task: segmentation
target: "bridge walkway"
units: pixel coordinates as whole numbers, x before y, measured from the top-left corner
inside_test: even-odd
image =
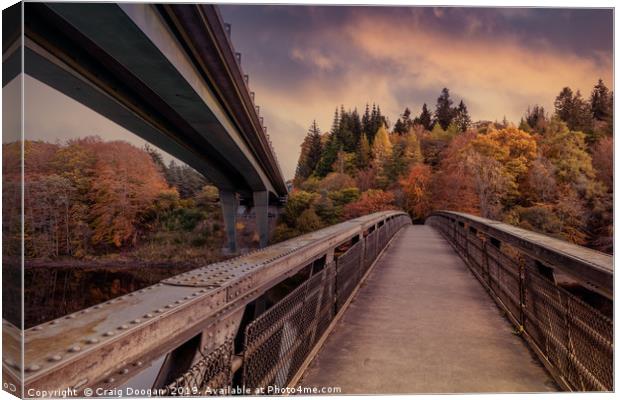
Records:
[[[404,226],[381,257],[301,379],[300,384],[304,386],[339,386],[344,394],[395,393],[536,392],[558,390],[556,385],[522,340],[514,334],[513,328],[446,240],[430,226]]]

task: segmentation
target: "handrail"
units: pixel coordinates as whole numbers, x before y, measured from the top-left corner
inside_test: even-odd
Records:
[[[456,220],[464,223],[502,242],[512,246],[549,267],[559,270],[571,276],[582,284],[588,287],[609,299],[613,299],[613,260],[612,256],[601,252],[561,240],[539,233],[534,232],[500,222],[464,213],[447,211],[437,211],[430,217],[442,217]]]

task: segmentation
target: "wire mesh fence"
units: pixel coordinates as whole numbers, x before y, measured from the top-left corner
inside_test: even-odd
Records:
[[[332,318],[333,314],[335,269],[332,262],[304,283],[246,327],[243,369],[243,385],[249,388],[258,388],[270,386],[285,386],[295,373]]]
[[[514,247],[467,226],[464,221],[442,215],[434,215],[426,221],[439,230],[452,245],[481,282],[500,303],[529,343],[540,353],[551,366],[552,373],[573,390],[586,391],[613,391],[613,322],[603,314],[537,270],[536,266],[541,264],[539,260],[534,260]]]
[[[156,392],[157,395],[166,396],[197,396],[218,395],[230,388],[232,375],[231,366],[232,353],[233,349],[232,341],[226,341],[225,343],[206,355],[203,355],[191,368],[172,382]]]

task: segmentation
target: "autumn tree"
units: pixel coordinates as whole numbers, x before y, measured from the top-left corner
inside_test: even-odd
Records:
[[[610,193],[613,189],[613,137],[607,137],[600,140],[594,147],[592,151],[592,162],[596,172],[596,175],[600,181],[604,184]]]
[[[555,177],[555,168],[548,159],[541,156],[533,161],[529,170],[525,183],[525,190],[522,192],[524,197],[528,199],[533,203],[553,203],[557,198],[557,183]]]
[[[470,213],[473,214],[479,214],[480,204],[475,185],[474,177],[467,165],[467,155],[464,149],[468,147],[470,142],[476,138],[475,132],[469,132],[455,137],[441,152],[441,156],[437,161],[437,171],[433,176],[431,183],[431,190],[435,206],[439,209],[445,209]]]
[[[361,137],[356,153],[356,158],[358,169],[364,169],[370,165],[371,151],[370,145],[367,137],[365,133],[361,133]]]
[[[430,186],[432,175],[431,168],[427,165],[419,163],[411,167],[407,176],[400,181],[405,197],[405,208],[411,216],[413,221],[423,221],[432,209],[432,198]]]
[[[531,163],[537,157],[537,146],[535,138],[529,134],[514,127],[510,127],[505,129],[493,130],[485,135],[479,136],[471,142],[471,148],[478,154],[470,158],[470,164],[476,177],[481,204],[481,211],[483,215],[498,217],[503,207],[513,205],[520,197],[519,186],[525,179]]]
[[[361,216],[370,214],[376,212],[393,209],[394,195],[390,192],[386,192],[382,190],[376,190],[372,189],[362,193],[360,199],[357,201],[349,204],[345,207],[344,214],[347,219],[355,218]]]
[[[392,144],[389,137],[389,134],[385,126],[382,126],[377,130],[374,141],[372,145],[372,154],[375,166],[378,170],[382,170],[385,165],[390,158],[392,154]]]
[[[93,205],[90,211],[93,227],[93,234],[92,239],[93,244],[104,244],[119,247],[124,244],[136,242],[138,234],[137,226],[144,211],[151,205],[158,194],[168,188],[166,183],[148,154],[125,142],[117,141],[96,145],[97,161],[95,165],[96,175],[91,187],[91,198]]]

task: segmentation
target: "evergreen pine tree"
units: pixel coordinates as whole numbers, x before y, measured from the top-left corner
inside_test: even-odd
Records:
[[[567,124],[569,130],[574,131],[591,132],[592,128],[592,116],[590,106],[582,97],[580,91],[574,92],[568,87],[564,87],[554,101],[555,111],[555,115]]]
[[[532,108],[528,107],[525,118],[525,121],[530,128],[535,131],[543,134],[548,124],[548,120],[547,115],[543,106],[536,105]]]
[[[411,112],[409,108],[407,107],[406,107],[402,115],[402,121],[405,127],[406,127],[406,131],[410,131],[408,130],[413,126],[413,122],[411,119]]]
[[[465,132],[470,127],[471,123],[471,119],[468,113],[467,108],[462,100],[461,100],[456,110],[455,116],[453,121],[461,132]]]
[[[307,179],[315,170],[322,156],[322,148],[320,131],[315,121],[313,121],[305,138],[301,146],[301,150],[297,166],[295,177],[297,184]]]
[[[354,147],[357,148],[362,136],[362,123],[356,107],[351,114],[351,130],[353,134],[354,143]]]
[[[448,88],[444,88],[441,93],[437,100],[435,114],[435,121],[440,124],[443,130],[446,130],[452,121],[454,117],[455,111],[452,106],[453,103],[450,97]]]
[[[424,103],[422,109],[421,113],[419,117],[419,123],[427,130],[431,130],[432,126],[432,118],[431,114],[428,110],[426,103]]]
[[[402,135],[406,133],[407,131],[406,125],[402,122],[400,118],[399,117],[394,125],[394,127],[393,132],[397,134]]]
[[[316,173],[319,177],[325,177],[328,173],[333,172],[333,165],[337,158],[338,154],[342,147],[338,140],[334,135],[330,134],[327,140],[323,154],[320,161],[317,166]]]
[[[601,127],[608,133],[612,133],[613,123],[613,93],[607,88],[602,79],[599,79],[597,84],[594,87],[590,99],[590,108],[592,117],[594,121],[595,127]]]
[[[369,106],[367,102],[366,104],[365,111],[361,121],[362,127],[362,132],[366,135],[367,139],[367,141],[371,134],[371,116]]]

